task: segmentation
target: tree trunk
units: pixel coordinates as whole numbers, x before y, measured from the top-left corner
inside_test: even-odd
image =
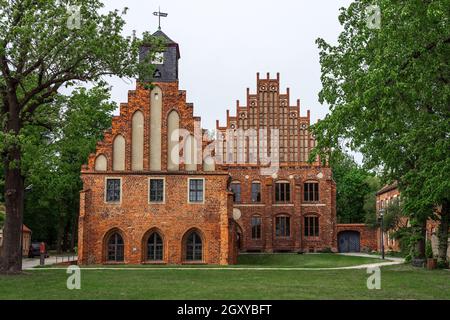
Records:
[[[22,232],[23,218],[24,196],[24,178],[21,174],[21,151],[20,146],[16,140],[7,150],[4,155],[5,193],[5,206],[6,212],[4,229],[3,234],[4,236],[2,254],[2,273],[19,273],[22,269]],[[16,97],[11,94],[8,98],[9,113],[7,117],[6,129],[6,133],[18,136],[21,128],[19,114],[19,106]]]
[[[440,215],[440,224],[438,230],[438,266],[446,266],[448,261],[447,255],[448,245],[449,228],[450,212],[450,200],[445,200],[442,204],[441,214]]]
[[[418,223],[414,226],[413,233],[413,237],[415,238],[415,242],[413,250],[413,258],[420,259],[425,259],[426,253],[425,255],[426,241],[425,242],[426,234],[426,222],[416,222]]]

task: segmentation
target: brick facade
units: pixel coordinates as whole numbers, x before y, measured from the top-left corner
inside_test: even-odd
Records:
[[[382,189],[377,192],[376,199],[376,207],[377,215],[380,211],[380,209],[386,209],[395,201],[399,201],[400,193],[397,187],[397,183],[392,183],[394,184],[384,186]],[[398,240],[392,238],[389,232],[383,232],[383,242],[385,251],[393,251],[397,252],[400,251],[400,244]],[[380,229],[377,230],[378,236],[377,235],[378,242],[377,248],[381,252]],[[405,226],[408,224],[408,220],[405,218],[401,218],[400,224]]]
[[[359,233],[360,239],[360,247],[361,251],[376,251],[378,248],[379,238],[378,234],[379,234],[378,230],[369,228],[366,224],[337,224],[337,232],[338,238],[341,233],[350,231]]]
[[[215,144],[211,155],[216,163],[208,166],[204,156],[193,166],[182,157],[186,150],[180,151],[181,162],[173,169],[174,154],[170,148],[173,135],[169,132],[174,122],[169,118],[175,111],[179,119],[178,126],[193,135],[200,130],[200,135],[206,131],[199,129],[200,118],[194,116],[192,104],[186,102],[186,92],[179,90],[177,81],[163,75],[161,81],[154,79],[151,90],[138,80],[136,90],[129,92],[128,102],[120,105],[120,115],[113,118],[111,129],[107,131],[81,172],[84,187],[81,193],[79,228],[79,264],[125,263],[130,264],[153,263],[180,264],[184,263],[235,264],[238,250],[267,252],[294,251],[314,252],[325,249],[337,251],[336,192],[331,170],[317,159],[312,164],[307,161],[315,142],[309,130],[310,113],[305,117],[300,116],[300,102],[290,107],[289,88],[286,93],[280,93],[280,78],[271,79],[269,74],[265,80],[257,77],[257,94],[247,94],[247,107],[237,105],[237,117],[227,115],[227,124],[223,127],[217,125],[218,139],[204,139],[199,143],[200,153],[208,150],[211,141]],[[235,132],[240,129],[280,129],[280,139],[278,169],[270,174],[262,172],[269,166],[258,156],[255,162],[239,161],[234,162],[224,161],[229,155],[224,147],[227,142],[223,137],[227,131]],[[165,201],[150,203],[149,179],[163,179]],[[176,49],[176,60],[170,59],[158,69],[177,77],[179,52],[178,45],[171,40],[166,53]],[[202,192],[203,202],[190,203],[190,178],[204,181]],[[240,201],[233,204],[231,185],[239,183],[241,188]],[[120,181],[120,191],[106,191],[108,178]],[[252,182],[257,182],[261,185],[260,199],[256,202],[252,197]],[[252,233],[252,217],[260,217],[260,226],[257,238]],[[135,113],[142,113],[143,122],[133,122]],[[264,138],[257,134],[258,150],[264,143]],[[245,145],[245,158],[250,159],[250,145]],[[310,200],[305,188],[316,188]],[[114,202],[109,201],[109,193],[120,196]],[[288,198],[282,201],[276,199],[277,192]],[[123,168],[117,171],[116,163],[123,160]],[[160,121],[152,116],[157,108]],[[155,171],[155,152],[159,155]],[[236,158],[238,149],[234,149],[232,158]],[[135,131],[141,140],[134,140]],[[118,137],[124,142],[116,145]],[[157,36],[166,36],[161,31]],[[283,182],[283,191],[278,187]]]
[[[169,113],[175,110],[179,115],[179,128],[194,132],[195,121],[201,120],[193,115],[193,105],[186,102],[186,92],[178,90],[178,82],[154,82],[153,85],[162,90],[161,145],[161,170],[156,172],[150,170],[150,129],[151,91],[138,81],[136,90],[129,92],[128,103],[120,104],[120,115],[113,118],[112,127],[109,131],[105,132],[103,141],[98,142],[95,154],[90,155],[87,165],[83,166],[81,174],[84,186],[81,196],[79,226],[79,264],[89,264],[112,263],[106,258],[107,242],[111,234],[118,233],[123,238],[124,263],[137,264],[146,262],[146,242],[149,234],[156,230],[163,240],[163,259],[156,262],[174,264],[187,263],[185,237],[190,231],[195,230],[202,237],[202,260],[195,263],[222,264],[234,263],[236,258],[234,221],[230,220],[232,216],[231,197],[227,187],[229,176],[226,171],[205,172],[201,163],[197,165],[197,170],[186,172],[184,163],[180,164],[177,172],[169,172],[167,167],[168,159],[168,142],[167,121]],[[144,114],[143,171],[132,171],[132,134],[131,119],[137,110]],[[163,178],[165,182],[165,204],[149,204],[149,178]],[[125,139],[125,171],[116,171],[112,170],[114,153],[113,146],[114,138],[121,134]],[[199,204],[188,203],[188,182],[190,178],[204,179],[204,202]],[[105,197],[106,178],[121,178],[121,203],[106,203]],[[100,156],[106,157],[106,170],[96,170],[96,160]]]
[[[390,204],[396,199],[400,199],[401,194],[398,188],[398,184],[395,182],[392,184],[384,186],[381,190],[377,192],[377,199],[376,203],[377,211],[378,213],[381,208],[388,208]],[[439,226],[439,221],[428,219],[426,226],[426,240],[431,242],[434,256],[438,254],[438,240],[437,233]],[[394,239],[390,236],[390,232],[383,232],[384,249],[387,251],[393,251],[397,252],[401,250],[399,240]],[[407,217],[402,217],[399,223],[403,228],[409,225],[409,221]],[[378,250],[381,250],[380,231],[378,228],[377,232],[378,246]],[[450,238],[449,243],[447,254],[450,259]],[[435,212],[438,216],[440,213],[440,208],[437,208]]]
[[[293,107],[290,102],[290,92],[289,87],[285,93],[281,92],[279,73],[276,78],[271,78],[269,73],[265,79],[258,74],[255,94],[247,89],[246,106],[241,105],[237,100],[236,116],[231,116],[228,110],[226,125],[221,127],[217,121],[218,145],[216,157],[222,162],[222,168],[230,173],[233,183],[239,183],[241,187],[241,202],[233,204],[235,209],[240,211],[241,218],[237,220],[240,236],[240,248],[244,251],[276,252],[281,251],[293,251],[314,252],[325,249],[337,250],[336,237],[335,183],[332,179],[332,173],[330,167],[323,167],[318,159],[312,163],[308,162],[311,149],[315,146],[315,141],[309,130],[310,122],[310,111],[302,118],[299,99]],[[264,150],[263,145],[271,145],[262,134],[272,135],[270,129],[277,129],[279,133],[279,169],[272,175],[262,174],[262,169],[267,167],[260,156],[268,154],[273,150]],[[276,220],[277,216],[287,216],[290,220],[290,237],[278,237],[276,233]],[[290,199],[286,202],[277,202],[275,198],[276,183],[281,181],[290,183]],[[318,217],[319,230],[317,235],[305,236],[305,217]],[[318,183],[319,197],[314,201],[306,201],[304,197],[305,183]],[[254,141],[258,151],[253,156],[250,141],[240,140],[239,132],[247,133],[252,131],[257,133]],[[261,217],[261,239],[253,238],[251,219],[256,216]],[[251,196],[252,182],[259,182],[261,186],[261,201],[255,203]],[[238,150],[244,150],[243,156],[238,154]]]

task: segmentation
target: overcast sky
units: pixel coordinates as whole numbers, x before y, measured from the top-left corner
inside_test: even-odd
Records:
[[[295,105],[297,98],[301,99],[302,115],[310,108],[313,123],[326,115],[329,109],[318,102],[318,93],[321,89],[319,55],[315,41],[319,36],[334,44],[341,29],[338,20],[339,8],[350,4],[352,0],[225,0],[166,0],[162,1],[122,0],[104,0],[106,10],[121,9],[126,6],[130,9],[125,17],[127,24],[124,34],[129,35],[135,30],[139,36],[144,31],[157,31],[158,18],[152,15],[161,5],[161,11],[169,13],[168,17],[162,19],[162,30],[171,38],[179,44],[181,53],[179,77],[180,81],[180,89],[187,91],[188,102],[193,102],[195,115],[202,117],[203,128],[213,129],[217,118],[223,125],[228,108],[234,115],[236,99],[245,102],[246,87],[250,87],[252,93],[256,88],[256,73],[260,72],[263,76],[269,71],[273,77],[280,71],[282,92],[289,86],[291,90],[291,105]],[[118,79],[111,79],[112,91],[112,99],[118,103],[127,101],[127,91],[134,89],[135,83]]]

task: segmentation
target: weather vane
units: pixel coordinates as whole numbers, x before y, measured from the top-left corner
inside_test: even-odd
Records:
[[[168,13],[161,12],[160,9],[161,8],[158,8],[158,12],[153,12],[154,16],[158,16],[159,21],[158,25],[158,29],[161,30],[161,17],[167,17],[168,15]]]

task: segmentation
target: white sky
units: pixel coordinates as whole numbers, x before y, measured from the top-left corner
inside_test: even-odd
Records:
[[[256,88],[256,73],[260,72],[263,78],[268,71],[273,78],[280,71],[282,93],[289,86],[291,90],[291,105],[295,105],[297,99],[301,100],[301,113],[305,116],[307,108],[311,110],[313,123],[326,115],[329,109],[318,102],[318,94],[321,88],[319,54],[315,41],[319,36],[330,42],[335,43],[338,35],[342,29],[338,22],[339,8],[351,4],[351,0],[216,0],[166,0],[162,1],[124,0],[103,0],[107,10],[130,8],[125,18],[126,22],[125,34],[130,35],[134,29],[139,36],[145,31],[156,32],[158,20],[153,14],[161,5],[161,11],[169,13],[168,17],[162,19],[162,29],[170,38],[179,43],[181,54],[179,75],[180,81],[180,89],[187,91],[188,102],[194,103],[194,114],[202,117],[203,128],[214,129],[216,118],[224,125],[227,108],[234,114],[236,100],[241,100],[244,106],[247,86],[254,92]],[[112,85],[112,98],[117,104],[127,101],[127,90],[134,90],[134,82],[117,79],[112,79],[108,82]]]

